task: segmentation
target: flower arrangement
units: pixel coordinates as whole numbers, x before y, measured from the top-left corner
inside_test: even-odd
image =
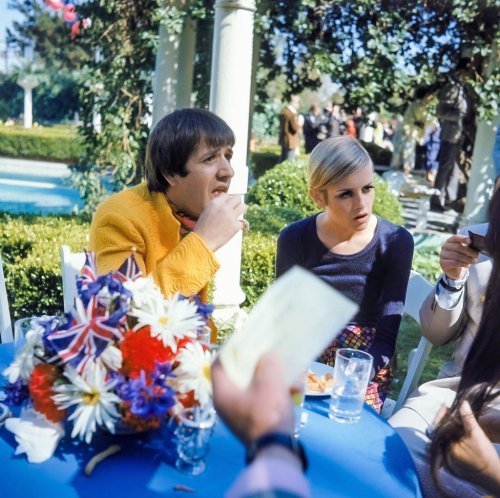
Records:
[[[6,389],[8,405],[28,403],[20,418],[7,420],[6,427],[15,433],[20,447],[17,452],[26,451],[30,443],[24,440],[22,425],[28,423],[57,435],[57,442],[64,433],[64,422],[72,423],[71,438],[78,437],[89,444],[97,428],[104,428],[113,433],[126,429],[142,431],[158,428],[163,421],[185,407],[209,404],[211,397],[210,365],[212,359],[208,346],[197,339],[206,328],[211,307],[203,304],[196,297],[188,298],[177,295],[169,299],[164,298],[151,276],[143,277],[132,255],[119,270],[103,276],[96,276],[94,254],[87,251],[85,265],[77,282],[78,294],[72,311],[60,317],[44,317],[32,319],[22,345],[13,362],[3,373],[9,379]]]

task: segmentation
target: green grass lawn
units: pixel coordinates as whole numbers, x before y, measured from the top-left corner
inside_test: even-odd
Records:
[[[418,324],[409,316],[404,316],[399,332],[396,349],[397,359],[397,369],[393,385],[393,390],[390,396],[392,399],[396,399],[404,381],[407,372],[408,354],[412,349],[417,347],[421,337],[420,328]],[[451,343],[444,346],[433,347],[419,382],[419,385],[423,383],[436,378],[440,367],[443,363],[451,359],[455,344]]]

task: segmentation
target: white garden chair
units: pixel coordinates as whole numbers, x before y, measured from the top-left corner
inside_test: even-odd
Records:
[[[0,257],[0,342],[2,343],[13,342],[13,336],[11,320],[8,302],[6,287],[1,256]]]
[[[62,280],[63,294],[64,312],[69,312],[73,307],[75,299],[77,295],[76,281],[85,262],[85,253],[83,252],[73,253],[68,246],[64,245],[61,248],[61,258]]]
[[[386,399],[382,411],[382,415],[387,418],[391,416],[393,412],[401,408],[407,398],[417,387],[422,373],[433,345],[426,339],[422,336],[417,347],[410,351],[408,358],[408,366],[407,373],[397,400]],[[419,311],[423,302],[433,287],[431,283],[418,273],[412,270],[410,275],[405,302],[404,313],[410,315],[420,325]]]

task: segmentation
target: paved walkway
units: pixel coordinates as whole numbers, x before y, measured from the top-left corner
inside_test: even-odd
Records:
[[[423,212],[420,212],[419,201],[416,199],[412,199],[404,197],[399,197],[403,208],[403,216],[406,228],[412,231],[433,233],[440,234],[452,234],[457,231],[460,219],[460,214],[454,211],[441,212],[427,211],[426,216],[427,220],[425,224],[425,228],[420,227],[416,228],[419,220],[423,226]]]

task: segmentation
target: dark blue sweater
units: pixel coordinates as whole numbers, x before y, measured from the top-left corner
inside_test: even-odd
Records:
[[[377,217],[377,224],[373,240],[360,252],[350,255],[341,255],[333,253],[318,238],[316,226],[317,214],[292,224],[282,231],[278,239],[276,269],[277,277],[294,265],[299,265],[309,270],[359,305],[359,311],[352,321],[358,324],[377,328],[374,342],[369,352],[373,355],[375,372],[379,371],[394,355],[397,336],[402,316],[414,245],[412,235],[404,228],[393,224],[383,218]]]

